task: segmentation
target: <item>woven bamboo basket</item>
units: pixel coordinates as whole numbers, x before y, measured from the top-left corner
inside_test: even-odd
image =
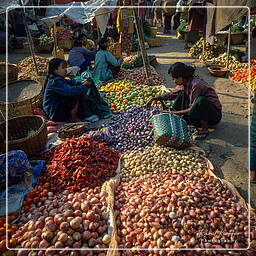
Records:
[[[155,37],[157,34],[157,29],[159,28],[155,27],[151,27],[151,36]]]
[[[63,49],[64,50],[70,50],[73,46],[73,41],[69,39],[70,40],[66,39],[68,40],[59,40],[58,43],[58,47]]]
[[[55,47],[54,47],[52,52],[52,56],[55,58],[59,58],[65,60],[64,50],[61,48],[57,47],[57,49],[55,52]]]
[[[16,81],[18,77],[18,69],[17,65],[9,63],[8,64],[8,81],[11,82]],[[0,88],[5,87],[6,83],[6,62],[0,62]]]
[[[108,49],[115,57],[119,59],[119,57],[120,59],[122,55],[121,44],[122,43],[117,42],[119,43],[111,43],[108,48]]]
[[[25,80],[37,83],[39,84],[37,85],[42,87],[41,88],[40,93],[31,98],[16,102],[4,102],[0,101],[0,108],[1,116],[2,116],[1,120],[7,120],[5,119],[11,118],[23,115],[33,115],[33,110],[42,106],[43,96],[43,89],[42,84],[37,81],[33,80]],[[16,81],[15,83],[9,83],[8,86],[15,86]],[[6,106],[7,104],[8,112],[8,118],[7,118],[6,111]]]
[[[48,45],[43,45],[39,46],[41,45],[36,45],[36,50],[40,53],[48,53],[52,51],[53,49],[53,44],[46,44]]]
[[[47,132],[46,123],[44,119],[40,116],[32,116],[28,115],[26,116],[22,116],[14,118],[8,120],[8,151],[13,150],[23,150],[29,157],[34,155],[40,152],[45,148],[47,141]],[[6,133],[6,121],[5,121],[0,124],[0,129],[1,135]],[[2,151],[5,152],[6,142],[2,137],[0,146]],[[33,130],[33,134],[28,135],[29,130]]]
[[[159,38],[148,38],[150,39],[146,39],[146,41],[150,47],[157,47],[161,46],[161,39]]]

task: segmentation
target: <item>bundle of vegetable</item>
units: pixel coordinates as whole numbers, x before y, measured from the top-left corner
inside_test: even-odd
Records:
[[[180,24],[177,29],[177,32],[185,31],[187,26],[188,26],[188,24],[185,20],[181,19],[180,22]]]
[[[250,84],[250,89],[252,92],[255,91],[256,87],[256,60],[252,60],[250,64],[250,81],[248,75],[249,72],[248,67],[246,67],[240,70],[236,70],[231,77],[231,80],[237,81],[242,83],[242,84],[248,88]]]
[[[152,146],[148,146],[143,150],[134,151],[123,154],[124,161],[122,170],[120,172],[122,180],[126,182],[132,179],[132,178],[140,176],[144,174],[151,173],[152,171],[157,169],[166,171],[172,168],[173,174],[183,174],[187,172],[192,171],[196,174],[196,173],[206,169],[206,165],[199,152],[192,150],[178,150],[157,145]]]
[[[244,27],[240,25],[236,24],[237,25],[233,25],[231,28],[231,33],[242,33],[244,31]]]
[[[105,98],[111,107],[112,112],[119,111],[124,111],[135,105],[141,105],[141,106],[145,105],[150,98],[161,95],[162,91],[161,87],[156,86],[152,86],[140,85],[130,81],[124,80],[110,83],[105,86],[101,87],[100,91],[108,92],[105,94]]]
[[[17,218],[19,214],[15,212],[14,213],[10,213],[8,216],[8,224],[6,217],[0,217],[0,254],[4,256],[11,256],[15,255],[14,251],[11,251],[7,249],[6,245],[8,245],[9,248],[15,248],[17,244],[17,238],[11,236],[13,236],[14,235],[18,228],[18,226],[12,224],[13,221]]]
[[[222,248],[247,248],[248,236],[248,214],[247,210],[228,187],[202,169],[196,172],[191,169],[182,174],[178,174],[171,169],[165,172],[157,170],[152,172],[125,184],[121,184],[117,189],[115,205],[117,209],[116,213],[117,217],[119,244],[119,248],[133,248],[132,251],[136,252],[136,248],[149,248],[148,251],[143,251],[148,255],[171,255],[169,251],[157,250],[160,248],[211,248],[212,250]],[[190,251],[187,255],[216,255],[212,254],[197,254],[197,251]],[[129,252],[122,255],[133,255]],[[179,255],[186,255],[183,252]]]
[[[31,78],[34,74],[35,76],[35,67],[32,56],[31,56],[24,59],[18,63],[19,73],[19,79]],[[48,65],[49,59],[44,57],[39,56],[35,56],[35,58],[39,72],[46,73],[48,69]]]
[[[135,106],[130,109],[119,114],[114,116],[109,124],[106,124],[110,133],[112,137],[112,146],[117,150],[123,152],[139,149],[141,150],[146,146],[152,143],[153,139],[153,134],[151,121],[153,114],[157,114],[161,111],[157,108],[153,108],[150,112],[144,107]]]
[[[119,73],[118,74],[118,78],[121,79],[130,79],[135,81],[141,84],[147,84],[147,80],[145,68],[143,67],[140,68],[132,70],[129,70],[121,69]],[[162,76],[156,72],[154,68],[152,66],[151,68],[152,78],[154,86],[155,85],[162,85],[164,82],[164,80]]]
[[[211,59],[215,57],[217,57],[221,54],[225,52],[225,47],[219,44],[215,43],[212,46],[210,43],[206,42],[205,47],[205,51],[203,55],[203,46],[204,42],[202,37],[194,46],[190,48],[189,53],[193,58],[198,58],[201,60],[206,60]]]
[[[237,61],[235,56],[230,56],[229,66],[229,70],[233,71],[243,68],[244,68],[248,65],[246,63],[242,63],[238,61]],[[213,65],[221,65],[225,66],[227,62],[227,56],[226,54],[221,56],[220,56],[216,58],[213,58],[209,60]]]
[[[40,45],[38,46],[50,45],[48,44],[53,44],[54,41],[48,36],[44,34],[45,35],[41,35],[40,37],[34,39],[35,43],[37,43]]]
[[[56,194],[52,192],[48,192],[44,197],[40,197],[40,201],[31,205],[29,213],[22,210],[21,215],[20,227],[14,236],[18,241],[18,248],[26,248],[31,250],[24,251],[18,250],[18,256],[36,255],[40,256],[47,255],[71,255],[75,256],[82,255],[91,255],[106,256],[106,250],[100,250],[108,247],[110,240],[110,236],[108,233],[108,221],[109,215],[106,200],[107,192],[101,191],[100,186],[93,189],[85,188],[78,193],[71,193],[68,191]],[[92,252],[88,251],[68,251],[67,248],[79,248],[84,249],[95,248],[100,249]],[[40,248],[41,250],[31,251],[34,248]],[[36,190],[41,190],[38,186]]]
[[[50,181],[54,190],[60,190],[65,189],[77,191],[86,186],[91,187],[102,184],[105,181],[110,177],[115,176],[119,158],[119,153],[108,147],[104,143],[100,143],[88,137],[81,137],[77,138],[72,138],[57,146],[43,156],[47,159],[45,177],[45,179]]]

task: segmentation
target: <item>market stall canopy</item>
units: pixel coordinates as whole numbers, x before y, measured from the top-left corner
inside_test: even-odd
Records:
[[[0,13],[5,13],[6,9],[9,7],[14,6],[12,7],[16,6],[20,6],[20,1],[18,0],[1,0],[0,11]],[[24,6],[28,4],[31,1],[29,0],[21,0],[21,4]]]
[[[208,9],[207,12],[211,14],[208,15],[207,25],[208,29],[205,29],[209,31],[210,35],[214,35],[220,31],[224,28],[228,26],[233,22],[237,20],[248,13],[248,11],[249,11],[247,7],[251,8],[254,4],[254,0],[231,0],[233,1],[227,0],[214,0],[214,2],[213,6],[220,7],[222,6],[227,8],[220,8]],[[229,6],[232,7],[232,6],[235,8],[229,8]]]
[[[114,10],[118,0],[91,0],[87,2],[75,2],[69,3],[65,5],[52,5],[47,8],[46,13],[46,17],[41,20],[50,25],[52,25],[57,22],[63,17],[65,16],[74,21],[81,24],[85,24],[92,21],[93,18],[95,17],[100,30],[103,35],[105,33],[110,13]]]

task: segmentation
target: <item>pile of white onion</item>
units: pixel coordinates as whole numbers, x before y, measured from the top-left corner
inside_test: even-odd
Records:
[[[30,249],[26,251],[19,250],[18,256],[36,255],[40,256],[49,255],[69,255],[73,256],[82,255],[89,255],[89,248],[95,248],[100,249],[95,251],[91,255],[105,256],[108,250],[100,250],[108,248],[111,237],[108,233],[108,221],[109,215],[107,210],[106,199],[107,194],[103,192],[98,187],[94,189],[83,189],[81,193],[71,193],[67,191],[55,195],[51,192],[48,193],[48,198],[43,202],[38,203],[38,205],[32,205],[29,213],[22,213],[20,227],[15,236],[18,240],[18,247]],[[67,248],[81,248],[81,251],[68,251]],[[31,251],[34,248],[47,248],[47,250]],[[51,249],[62,249],[60,250],[49,250]],[[82,249],[88,249],[87,251]]]

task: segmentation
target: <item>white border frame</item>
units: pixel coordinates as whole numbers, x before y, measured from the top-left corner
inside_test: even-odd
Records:
[[[250,8],[247,6],[200,6],[200,8],[229,8],[227,9],[236,8],[244,8],[248,10],[248,76],[249,80],[248,97],[248,161],[248,170],[249,174],[248,185],[248,204],[250,208],[250,188],[251,190],[250,181],[250,125],[251,121],[250,114],[250,102],[251,104],[250,95],[251,76],[250,67],[251,69],[250,60],[250,21],[251,17],[250,12]],[[251,238],[250,231],[250,215],[251,217],[250,209],[248,209],[248,248],[184,248],[146,248],[148,249],[141,248],[111,248],[101,249],[100,250],[104,251],[113,250],[111,251],[119,250],[124,251],[128,250],[135,251],[147,251],[150,249],[160,251],[164,250],[165,251],[246,251],[250,249]],[[22,8],[22,9],[39,8],[55,8],[55,6],[8,6],[6,9],[6,102],[8,102],[8,63],[8,12],[13,9]],[[16,251],[20,250],[29,251],[39,251],[43,250],[60,251],[64,250],[73,251],[95,251],[99,249],[93,248],[86,249],[76,248],[59,248],[53,249],[45,248],[28,248],[30,249],[22,248],[9,248],[7,242],[5,247],[9,250],[13,250]],[[6,223],[8,223],[8,158],[6,158],[6,219]],[[7,118],[6,123],[6,153],[8,156],[8,108],[6,104],[6,114]],[[149,8],[153,9],[158,8],[165,8],[162,6],[126,6],[126,8]],[[85,6],[91,8],[99,7],[112,9],[113,8],[119,8],[123,6]],[[199,6],[181,6],[187,8],[199,8]],[[58,8],[67,8],[67,6],[59,5],[58,4]],[[168,8],[173,8],[176,10],[177,6],[168,6]],[[72,6],[72,8],[81,8],[83,7],[77,6]],[[6,231],[6,241],[8,241],[7,236],[7,228]]]

